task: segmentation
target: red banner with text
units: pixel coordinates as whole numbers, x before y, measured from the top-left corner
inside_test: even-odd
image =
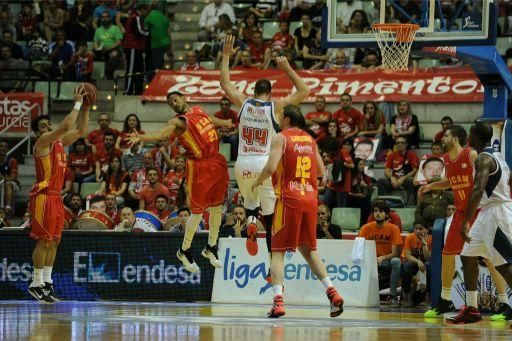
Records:
[[[22,117],[14,123],[8,131],[11,132],[27,132],[31,118],[43,114],[44,102],[44,93],[0,93],[0,130],[2,130],[8,126],[20,116],[27,112],[30,112],[30,117],[26,115]]]
[[[368,100],[396,102],[405,98],[412,102],[483,102],[483,87],[470,67],[458,67],[456,68],[438,68],[405,72],[367,71],[348,70],[344,71],[325,70],[317,71],[302,70],[297,72],[312,90],[311,95],[306,102],[313,102],[316,96],[324,96],[328,102],[338,102],[340,94],[347,92],[351,94],[354,102],[363,102]],[[181,72],[164,70],[158,72],[142,96],[144,101],[165,101],[167,91],[179,91],[185,95],[188,101],[195,102],[217,102],[224,94],[220,86],[218,70]],[[230,71],[231,80],[240,91],[248,95],[252,95],[255,82],[259,79],[264,78],[269,79],[273,84],[272,97],[277,98],[289,95],[293,89],[292,81],[280,70],[252,71]]]

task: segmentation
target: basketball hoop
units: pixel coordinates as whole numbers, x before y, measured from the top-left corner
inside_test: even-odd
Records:
[[[381,51],[383,69],[391,71],[402,71],[408,69],[408,61],[412,43],[416,35],[419,25],[413,24],[386,23],[384,24],[373,24],[373,31],[377,42]]]

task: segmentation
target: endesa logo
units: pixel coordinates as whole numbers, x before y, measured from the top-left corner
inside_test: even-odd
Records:
[[[250,280],[258,279],[264,281],[267,275],[267,264],[263,262],[253,265],[241,262],[237,260],[237,256],[231,253],[231,249],[227,248],[224,260],[223,273],[223,277],[224,281],[233,281],[238,288],[245,288]],[[361,273],[362,269],[359,265],[333,264],[326,263],[326,269],[328,274],[332,280],[358,282],[361,280]],[[316,280],[318,279],[311,270],[307,263],[297,263],[292,260],[293,254],[286,253],[286,257],[289,261],[284,268],[284,276],[286,281],[303,280]]]
[[[183,267],[165,263],[165,260],[161,259],[155,264],[126,264],[122,265],[120,253],[112,252],[74,252],[73,277],[74,282],[105,283],[118,283],[122,282],[127,283],[158,284],[200,284],[201,275],[199,271],[192,274],[187,272]]]
[[[26,282],[30,281],[32,278],[32,267],[30,263],[22,263],[21,265],[17,263],[9,263],[7,258],[3,258],[0,263],[0,282],[15,282],[19,281]]]

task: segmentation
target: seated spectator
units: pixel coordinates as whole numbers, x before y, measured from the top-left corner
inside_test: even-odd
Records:
[[[123,153],[118,149],[114,148],[114,134],[110,131],[106,131],[103,135],[103,146],[98,147],[95,157],[95,168],[96,182],[100,182],[102,179],[102,173],[106,174],[108,172],[110,159],[115,156],[121,161]]]
[[[117,139],[116,142],[115,148],[120,149],[124,152],[128,147],[128,143],[126,139],[129,134],[136,132],[139,134],[145,134],[144,130],[141,129],[141,124],[140,120],[136,114],[132,113],[125,118],[123,125],[123,129]]]
[[[177,156],[175,160],[175,166],[174,170],[170,171],[169,172],[164,179],[163,184],[168,187],[169,193],[169,198],[171,203],[175,203],[178,195],[180,186],[182,182],[185,177],[186,160],[184,156]]]
[[[347,203],[348,195],[351,189],[351,170],[355,168],[351,154],[352,146],[351,141],[345,140],[340,150],[333,158],[333,180],[328,181],[324,199],[326,204],[331,208],[342,207],[346,207]],[[334,173],[339,174],[341,171],[341,181]],[[335,172],[335,167],[338,168]]]
[[[66,198],[72,193],[74,192],[74,174],[70,167],[68,167],[70,166],[66,167],[64,183],[63,187],[61,191],[61,197]]]
[[[233,162],[237,159],[238,151],[239,134],[238,127],[238,112],[231,109],[232,102],[225,96],[220,99],[220,110],[214,113],[215,117],[226,120],[230,119],[233,125],[233,128],[218,128],[218,134],[219,140],[224,143],[229,143],[231,147],[231,153],[230,157]]]
[[[158,145],[152,149],[151,148],[151,153],[153,157],[154,161],[154,166],[164,177],[168,173],[170,169],[174,168],[175,164],[174,154],[173,147],[171,143],[169,138],[166,137],[159,141],[158,140]]]
[[[91,197],[89,201],[89,210],[98,211],[103,212],[101,213],[106,213],[106,200],[105,196],[101,195],[96,195],[92,197]]]
[[[253,2],[252,7],[249,8],[249,13],[254,13],[257,17],[264,18],[272,18],[275,13],[277,13],[278,9],[278,3],[282,1],[270,0],[263,0],[254,3]]]
[[[259,24],[259,19],[254,13],[248,12],[245,16],[243,22],[240,26],[239,30],[238,35],[246,44],[253,43],[253,34],[256,32],[263,32]]]
[[[69,68],[68,67],[73,56],[74,52],[74,44],[70,41],[66,39],[66,35],[64,31],[57,31],[55,42],[50,43],[49,48],[49,59],[52,63],[50,72],[52,76],[57,77],[62,77],[66,80],[72,80],[72,75],[75,71]]]
[[[164,63],[164,56],[166,52],[170,59],[172,59],[171,40],[170,34],[171,30],[169,18],[161,11],[161,3],[154,1],[150,5],[150,14],[144,19],[145,31],[149,31],[151,52],[150,57],[150,61],[145,63],[149,65],[148,69],[152,71],[159,69],[163,69]]]
[[[245,208],[241,205],[236,205],[233,209],[231,215],[226,218],[226,223],[220,227],[219,237],[226,237],[247,238],[247,217]]]
[[[81,41],[77,43],[77,52],[74,53],[67,67],[69,68],[72,75],[72,80],[79,81],[87,82],[91,82],[91,79],[94,68],[94,54],[88,50],[88,46],[86,41]]]
[[[373,214],[376,221],[363,225],[359,233],[359,237],[365,238],[367,240],[374,240],[376,244],[376,249],[379,279],[379,284],[384,284],[386,276],[389,276],[390,294],[390,307],[395,308],[400,306],[400,301],[397,295],[397,289],[400,276],[401,263],[400,258],[400,249],[402,242],[399,228],[391,223],[386,222],[386,216],[389,215],[389,208],[384,201],[378,201],[374,203]]]
[[[195,51],[188,51],[186,55],[186,63],[182,64],[179,70],[183,72],[190,71],[201,71],[206,69],[198,63],[198,59],[196,54]]]
[[[178,208],[177,214],[178,220],[177,218],[177,223],[171,226],[170,227],[169,232],[174,233],[184,233],[185,231],[187,221],[191,214],[191,212],[189,208],[185,206]]]
[[[18,32],[17,40],[30,40],[34,31],[38,29],[38,22],[37,17],[34,13],[32,3],[23,3],[22,6],[21,12],[19,15],[17,23],[17,34]]]
[[[426,153],[428,154],[423,155],[422,160],[426,160],[433,157],[434,158],[438,158],[442,160],[444,152],[443,151],[443,146],[442,142],[432,142],[431,147],[431,153]]]
[[[316,35],[314,39],[309,41],[304,44],[302,53],[304,62],[303,63],[303,68],[306,69],[316,70],[317,69],[323,69],[325,65],[331,58],[330,51],[326,48],[322,47],[321,36],[321,31],[320,29],[316,31]]]
[[[97,153],[100,149],[105,143],[104,136],[107,133],[112,134],[114,138],[114,143],[116,142],[119,135],[120,134],[118,130],[110,127],[111,119],[108,113],[103,112],[98,117],[98,121],[99,129],[92,130],[88,135],[86,140],[86,144],[93,147],[93,152]]]
[[[69,200],[64,201],[67,203],[66,207],[69,211],[71,216],[70,215],[69,220],[65,221],[65,227],[67,228],[71,228],[73,224],[75,219],[83,212],[83,200],[79,193],[71,193]]]
[[[217,25],[219,18],[220,14],[227,14],[232,22],[236,22],[236,18],[232,6],[228,3],[222,0],[215,0],[204,7],[200,17],[199,22],[200,31],[198,35],[198,41],[210,41],[212,37],[216,23]]]
[[[108,11],[104,11],[101,16],[101,21],[102,25],[96,29],[94,36],[94,51],[96,60],[105,60],[105,79],[113,79],[114,70],[121,68],[123,56],[121,47],[122,43],[123,35],[118,26],[113,25]]]
[[[329,149],[329,150],[333,149],[337,150],[341,146],[343,141],[343,137],[341,136],[337,121],[330,119],[327,124],[327,134],[322,134],[315,139],[317,143],[321,149],[325,150]]]
[[[130,200],[135,201],[138,208],[140,199],[139,195],[143,188],[149,184],[147,173],[148,169],[154,169],[154,161],[151,152],[146,151],[143,155],[143,163],[141,167],[133,171],[129,185],[128,192]],[[158,180],[161,181],[162,177],[158,171]]]
[[[169,191],[167,187],[162,184],[159,180],[159,174],[156,168],[147,168],[146,171],[148,182],[149,184],[144,187],[139,194],[139,210],[144,210],[151,211],[155,208],[156,202],[156,196],[160,195],[164,195],[169,196]]]
[[[50,42],[53,41],[54,35],[59,31],[63,29],[66,14],[65,11],[58,7],[55,0],[48,0],[47,5],[44,10],[44,17],[43,26],[45,35],[45,39]]]
[[[6,210],[5,208],[0,208],[0,228],[10,227],[11,225],[11,224],[8,219],[7,215]]]
[[[390,193],[395,190],[406,190],[408,196],[405,199],[407,205],[414,205],[415,199],[415,192],[413,180],[419,166],[419,160],[415,152],[407,149],[407,138],[400,136],[396,138],[395,146],[397,150],[387,155],[385,167],[385,178],[378,179],[379,195],[385,195]]]
[[[303,60],[303,49],[306,44],[310,41],[314,40],[316,36],[317,32],[316,28],[313,27],[309,14],[303,14],[301,18],[302,23],[301,27],[296,28],[293,34],[294,38],[294,48],[298,59]]]
[[[68,165],[73,173],[75,181],[80,184],[85,183],[95,182],[96,178],[94,171],[95,162],[92,153],[88,151],[85,142],[84,138],[78,138],[73,144],[73,150],[69,155]],[[80,192],[80,185],[79,190]]]
[[[415,212],[415,221],[422,221],[424,226],[427,228],[432,228],[435,220],[439,218],[446,218],[446,208],[454,203],[453,192],[449,190],[432,190],[428,192],[423,194],[418,200]]]
[[[364,55],[364,56],[360,64],[354,64],[352,68],[355,69],[372,70],[376,70],[381,69],[381,59],[378,53],[374,50],[368,50]]]
[[[412,109],[409,101],[405,100],[401,100],[398,104],[398,114],[393,116],[391,120],[391,136],[395,142],[399,136],[404,136],[407,140],[409,147],[414,148],[418,148],[420,140],[419,131],[419,124],[418,119],[416,115],[412,113]]]
[[[8,216],[10,215],[14,206],[14,195],[20,191],[20,184],[18,178],[18,163],[16,159],[12,156],[7,154],[9,151],[9,144],[5,141],[0,141],[0,180],[4,180],[4,196],[5,210]]]
[[[340,33],[355,34],[367,33],[367,32],[371,31],[371,28],[368,17],[365,11],[361,10],[362,9],[357,9],[352,12],[349,22],[344,25],[340,27]]]
[[[9,7],[5,8],[4,6],[0,11],[0,33],[7,31],[11,32],[13,36],[14,40],[17,40],[17,31],[15,25],[12,23],[13,19],[11,15],[12,13],[9,9]],[[2,6],[6,5],[5,1]]]
[[[232,67],[232,70],[237,71],[237,70],[254,71],[259,70],[258,65],[252,62],[251,52],[247,50],[245,50],[240,52],[239,53],[237,57],[240,61],[240,65]],[[235,65],[237,64],[235,61]]]
[[[42,38],[39,30],[35,29],[32,33],[30,39],[27,44],[28,52],[28,58],[31,60],[35,60],[46,59],[48,55],[48,42]]]
[[[414,224],[414,232],[409,234],[406,238],[404,243],[404,247],[402,255],[405,259],[401,269],[402,286],[404,301],[407,306],[417,306],[425,297],[426,292],[430,292],[430,269],[431,249],[432,237],[428,234],[428,230],[418,219]],[[416,291],[411,294],[411,284],[413,276],[417,276],[420,284],[416,286]]]
[[[305,1],[287,1],[287,6],[285,6],[289,8],[289,14],[287,20],[287,21],[292,22],[296,22],[300,21],[303,15],[304,14],[308,14],[311,5],[309,1],[303,0]]]
[[[316,138],[327,134],[327,127],[328,123],[331,119],[331,113],[325,110],[326,105],[326,101],[325,97],[321,96],[317,96],[315,100],[315,107],[316,111],[309,112],[305,115],[306,123],[308,127],[314,134]]]
[[[337,70],[346,69],[352,69],[353,65],[350,61],[345,51],[343,50],[338,50],[335,54],[335,58],[330,60],[326,65],[325,69],[333,69]]]
[[[388,222],[392,224],[397,226],[400,230],[402,233],[402,224],[400,216],[394,211],[395,210],[390,209],[388,214],[386,214],[386,222]],[[375,218],[372,212],[368,218],[367,223],[374,222]],[[381,199],[378,199],[374,200],[373,204],[374,206],[376,202],[381,201],[385,204],[387,205],[385,200]]]
[[[253,66],[255,66],[261,69],[266,69],[270,62],[270,57],[271,55],[269,45],[263,41],[263,36],[261,32],[258,31],[253,33],[253,37],[252,42],[248,44],[249,51],[251,55],[252,59]]]
[[[310,15],[312,23],[314,27],[320,29],[322,25],[323,13],[323,12],[326,7],[326,5],[325,0],[318,0],[313,2],[315,3],[309,8],[308,13]]]
[[[118,209],[118,205],[117,203],[118,201],[115,193],[107,193],[105,196],[106,211],[105,213],[111,218],[115,225],[119,224],[120,222],[120,213]]]
[[[342,239],[342,230],[340,226],[331,223],[331,217],[330,210],[328,206],[324,204],[320,204],[318,207],[317,218],[317,231],[316,233],[317,239]]]
[[[10,31],[3,31],[2,36],[2,45],[8,46],[11,50],[12,58],[13,58],[17,60],[23,60],[24,58],[23,48],[18,44],[14,41],[13,33]]]
[[[158,194],[155,199],[155,207],[151,212],[155,214],[160,220],[163,226],[166,223],[169,216],[173,210],[175,206],[171,206],[171,210],[169,207],[169,199],[168,195],[162,194]]]
[[[378,106],[374,101],[367,101],[363,106],[363,118],[361,124],[360,130],[357,135],[360,136],[380,138],[386,134],[385,128],[386,122],[385,116]]]
[[[294,45],[294,38],[289,32],[289,26],[288,22],[284,21],[279,21],[279,32],[275,33],[271,40],[271,50],[276,51],[280,53],[283,50],[289,50],[293,49]]]
[[[365,160],[356,157],[354,160],[355,167],[352,171],[352,180],[351,189],[348,194],[348,198],[347,202],[349,203],[348,207],[353,207],[360,208],[360,221],[362,222],[367,221],[370,214],[371,208],[371,198],[373,190],[373,184],[371,178],[364,173],[365,165]]]
[[[336,11],[337,27],[347,26],[349,25],[354,12],[357,10],[363,10],[363,1],[357,0],[348,0],[346,1],[338,2],[337,4]]]
[[[219,16],[219,20],[215,27],[211,42],[213,43],[212,52],[212,56],[216,57],[222,49],[223,43],[226,36],[238,32],[236,27],[227,14],[222,14]]]
[[[30,228],[31,224],[30,210],[26,210],[22,217],[22,221],[20,227],[21,228],[27,229]]]
[[[90,23],[90,18],[92,17],[94,8],[93,7],[92,2],[85,0],[76,0],[73,6],[69,12],[69,19],[67,23],[68,31],[68,35],[71,41],[77,41],[84,40],[91,41],[92,39],[92,33]]]
[[[436,133],[433,141],[436,142],[442,142],[444,135],[449,126],[453,124],[453,121],[451,117],[449,116],[444,116],[441,120],[441,122],[442,130]]]
[[[134,214],[132,209],[129,207],[125,207],[121,210],[120,217],[120,222],[115,226],[114,231],[117,232],[131,232],[144,231],[144,226],[137,221]]]
[[[117,8],[116,1],[114,0],[105,0],[104,2],[95,8],[94,8],[92,24],[93,29],[96,30],[101,24],[101,20],[103,15],[106,11],[109,15],[110,22],[114,22],[116,18],[118,10]]]
[[[363,116],[359,110],[355,109],[352,105],[352,96],[347,93],[343,93],[340,97],[340,104],[341,108],[332,114],[332,119],[338,123],[340,134],[344,139],[348,139],[356,136],[359,132],[359,127],[363,119]]]
[[[102,181],[98,193],[99,195],[114,194],[116,197],[117,205],[123,205],[125,200],[124,199],[127,195],[127,191],[130,180],[129,174],[126,171],[122,170],[119,156],[112,155],[109,160],[109,165],[106,171],[102,173],[101,177]]]

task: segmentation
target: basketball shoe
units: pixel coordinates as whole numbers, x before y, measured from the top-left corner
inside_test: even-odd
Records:
[[[258,252],[257,235],[257,230],[256,219],[253,215],[248,218],[248,223],[246,231],[247,232],[246,247],[248,252],[251,256],[255,256]]]
[[[500,303],[498,311],[493,315],[490,318],[491,321],[505,321],[512,320],[512,309],[508,304],[504,303]]]
[[[444,313],[452,312],[455,311],[455,306],[454,306],[452,301],[450,300],[446,300],[442,298],[439,298],[438,304],[431,309],[424,313],[424,317],[429,318],[433,318],[442,317]]]
[[[474,323],[482,320],[482,316],[477,308],[470,306],[463,306],[458,314],[454,316],[446,318],[445,321],[452,324],[465,324]]]
[[[216,268],[222,268],[222,262],[219,260],[218,255],[218,245],[212,246],[211,247],[208,243],[202,251],[202,256],[208,259],[209,259],[211,265],[215,267]]]
[[[330,317],[336,317],[342,314],[343,312],[343,307],[344,301],[342,297],[337,291],[334,287],[329,287],[326,291],[327,296],[330,302]]]
[[[33,287],[29,287],[28,291],[31,296],[41,303],[50,304],[54,303],[53,299],[49,296],[47,291],[42,287],[32,286]]]
[[[199,269],[198,265],[195,262],[192,256],[191,249],[190,247],[188,250],[182,250],[182,248],[180,248],[177,253],[177,257],[181,262],[184,268],[188,271],[192,273],[196,273]]]
[[[59,302],[61,301],[56,295],[52,283],[45,282],[43,288],[46,292],[49,297],[55,302]]]
[[[283,299],[282,295],[276,295],[274,298],[274,302],[272,307],[270,311],[267,315],[268,318],[277,318],[285,315],[285,311],[284,306]]]

